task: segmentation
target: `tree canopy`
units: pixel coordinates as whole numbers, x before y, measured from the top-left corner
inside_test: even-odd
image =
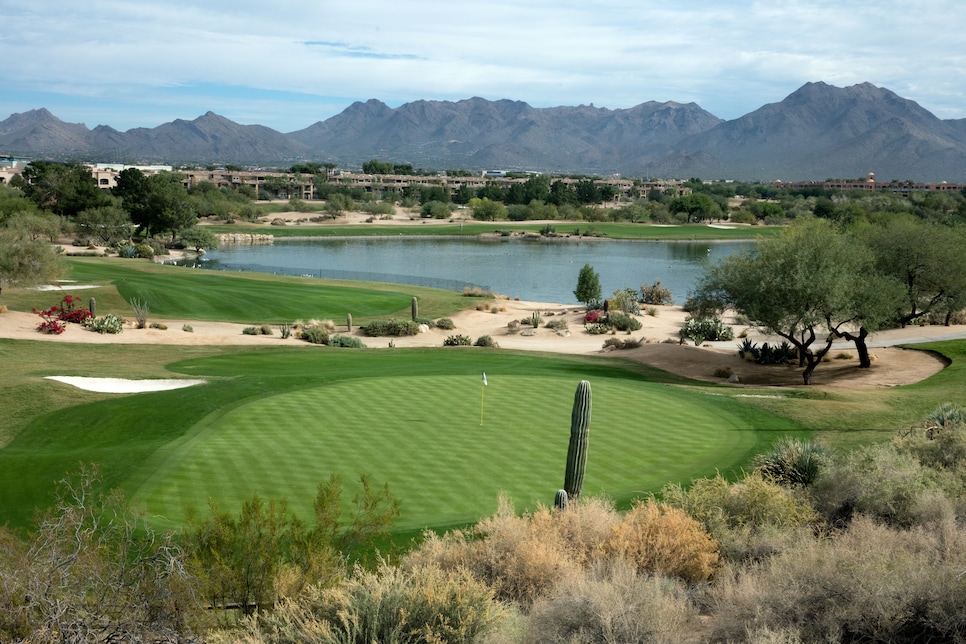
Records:
[[[805,384],[810,384],[812,373],[829,350],[836,334],[854,330],[863,342],[869,330],[876,330],[890,315],[896,291],[894,282],[875,274],[872,254],[836,229],[829,221],[814,219],[794,224],[777,237],[760,240],[752,250],[730,256],[708,268],[696,287],[695,300],[705,309],[731,308],[749,317],[755,324],[785,339],[797,348]]]

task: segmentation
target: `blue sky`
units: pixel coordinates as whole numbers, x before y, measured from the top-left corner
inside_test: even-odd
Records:
[[[458,2],[429,1],[309,2],[240,0],[195,2],[111,0],[0,0],[0,118],[44,106],[63,120],[118,128],[151,127],[179,118],[190,120],[210,110],[243,124],[258,123],[288,133],[337,114],[357,100],[379,99],[394,107],[413,100],[458,100],[473,97],[520,100],[536,107],[588,104],[614,109],[627,108],[649,100],[692,102],[727,120],[783,98],[809,80],[845,86],[867,81],[915,101],[941,118],[966,118],[966,11],[955,0],[799,1],[584,1],[558,0]]]

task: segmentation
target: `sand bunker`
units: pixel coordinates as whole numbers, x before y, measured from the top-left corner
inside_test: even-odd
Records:
[[[146,379],[136,380],[113,378],[50,376],[45,378],[68,384],[84,390],[102,393],[142,393],[178,389],[206,383],[206,380],[198,379]]]

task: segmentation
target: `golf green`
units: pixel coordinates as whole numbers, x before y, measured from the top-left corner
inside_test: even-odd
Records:
[[[485,388],[480,374],[375,377],[348,380],[260,397],[203,418],[181,437],[153,454],[142,471],[152,472],[133,493],[133,501],[158,521],[179,524],[188,506],[204,511],[210,498],[222,509],[234,509],[256,492],[264,498],[288,500],[290,510],[309,520],[317,485],[335,472],[343,477],[345,511],[349,510],[361,473],[369,474],[376,485],[387,481],[394,496],[403,502],[398,530],[446,526],[468,522],[495,510],[499,493],[506,493],[522,508],[552,502],[555,491],[562,486],[573,396],[578,380],[572,376],[490,374]],[[593,406],[585,494],[605,494],[623,504],[666,483],[690,480],[693,476],[742,463],[762,438],[738,403],[661,384],[628,379],[624,376],[592,378]]]

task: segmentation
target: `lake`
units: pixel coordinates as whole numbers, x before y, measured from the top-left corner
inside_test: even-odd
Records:
[[[434,238],[345,238],[341,239],[277,240],[271,245],[227,245],[209,252],[198,261],[186,263],[212,269],[249,271],[318,277],[414,284],[459,290],[466,286],[481,286],[498,294],[529,301],[577,303],[573,294],[580,269],[589,263],[599,275],[603,294],[607,297],[616,290],[627,287],[635,289],[658,280],[673,293],[675,303],[683,303],[708,261],[715,261],[739,250],[750,248],[753,242],[620,241],[587,239],[550,240]]]

